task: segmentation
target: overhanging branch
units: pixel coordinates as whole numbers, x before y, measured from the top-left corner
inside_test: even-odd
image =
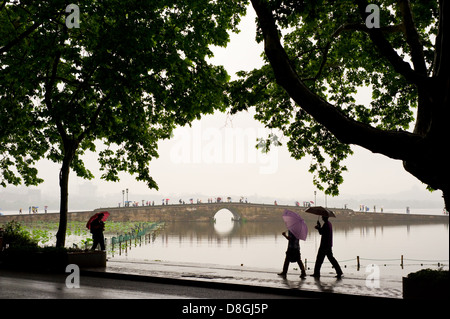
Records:
[[[414,70],[423,75],[427,75],[427,70],[424,56],[423,47],[420,41],[420,37],[417,31],[416,27],[414,23],[410,5],[409,0],[399,0],[399,5],[403,20],[403,23],[405,27],[406,40],[410,48],[411,52],[411,58],[414,65]]]
[[[450,73],[450,62],[448,58],[450,51],[450,6],[449,1],[439,0],[439,20],[438,33],[436,38],[435,49],[435,54],[433,66],[433,76],[441,78],[446,75],[447,81]]]
[[[257,14],[263,34],[266,54],[274,71],[277,83],[282,86],[296,103],[317,121],[324,126],[343,143],[359,145],[373,152],[380,153],[394,159],[404,160],[413,156],[414,151],[414,147],[421,138],[417,135],[403,131],[386,131],[375,128],[367,124],[363,124],[348,117],[335,107],[312,92],[305,86],[298,76],[291,64],[288,56],[281,44],[276,24],[271,11],[259,0],[252,0],[252,4]]]
[[[404,61],[398,54],[386,38],[380,28],[374,28],[368,29],[367,27],[367,32],[371,40],[378,50],[378,52],[388,60],[393,67],[397,73],[401,74],[408,82],[421,86],[427,85],[429,78],[425,75],[418,72],[411,68],[410,64]],[[367,14],[365,10],[368,4],[367,0],[356,0],[360,13],[360,14],[364,21],[365,21]]]

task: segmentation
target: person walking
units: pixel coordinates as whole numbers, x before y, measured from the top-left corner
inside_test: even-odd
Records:
[[[281,234],[288,240],[288,246],[282,272],[277,275],[282,276],[280,277],[286,278],[289,265],[289,263],[293,262],[297,262],[301,270],[300,278],[306,278],[306,273],[305,268],[301,259],[299,240],[295,237],[291,231],[289,231],[287,236],[285,231]]]
[[[337,261],[334,257],[332,251],[333,242],[332,225],[328,220],[328,216],[321,216],[324,223],[322,226],[318,220],[315,228],[320,232],[318,233],[322,236],[318,252],[315,263],[314,272],[311,276],[316,278],[320,278],[320,270],[325,257],[326,256],[334,268],[337,274],[335,278],[341,278],[343,275],[341,268]]]
[[[95,250],[97,247],[99,243],[102,251],[106,250],[105,249],[104,234],[103,235],[104,227],[104,223],[102,220],[104,216],[104,214],[100,213],[95,220],[92,221],[90,225],[90,230],[92,234],[93,240],[93,245],[91,249],[91,250]]]

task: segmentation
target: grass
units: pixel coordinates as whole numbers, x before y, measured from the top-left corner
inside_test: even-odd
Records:
[[[59,222],[49,222],[37,221],[32,223],[23,223],[23,228],[30,234],[31,238],[37,242],[41,246],[54,244],[55,240],[55,235],[59,226]],[[90,230],[86,228],[86,222],[71,221],[67,223],[66,238],[66,242],[79,245],[83,247],[92,243]],[[119,236],[117,235],[130,233],[136,230],[140,223],[132,222],[105,222],[105,229],[104,234],[108,237]],[[73,240],[78,240],[77,242],[73,242]]]

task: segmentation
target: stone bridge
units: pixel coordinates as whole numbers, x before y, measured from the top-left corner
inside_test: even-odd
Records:
[[[111,213],[108,221],[118,222],[127,221],[145,222],[146,221],[164,221],[168,222],[177,221],[193,222],[198,221],[211,221],[217,212],[223,209],[229,210],[233,215],[234,220],[251,222],[256,221],[260,222],[279,221],[284,210],[288,209],[297,213],[305,219],[305,221],[314,223],[319,217],[304,212],[307,207],[242,203],[210,203],[208,204],[184,204],[132,207],[124,207],[100,208],[93,211],[77,212],[69,212],[68,217],[68,221],[87,221],[92,214],[99,211],[107,211]],[[332,222],[366,222],[397,223],[401,224],[408,223],[448,223],[448,216],[425,215],[415,215],[383,213],[370,213],[357,212],[348,209],[328,208],[336,214],[337,218],[332,220]],[[37,214],[28,214],[0,216],[0,226],[10,220],[15,220],[20,222],[43,221],[59,222],[59,213]]]
[[[123,220],[138,221],[152,220],[153,221],[208,221],[213,220],[216,213],[222,209],[226,209],[232,213],[234,221],[267,221],[280,220],[284,210],[289,209],[300,214],[305,218],[309,217],[304,215],[309,215],[317,220],[317,216],[313,216],[309,214],[304,213],[305,207],[300,207],[275,205],[236,203],[210,203],[208,204],[185,204],[181,205],[177,204],[171,205],[146,206],[140,207],[110,208],[100,208],[95,211],[108,210],[111,214],[111,221],[113,221],[115,215]]]

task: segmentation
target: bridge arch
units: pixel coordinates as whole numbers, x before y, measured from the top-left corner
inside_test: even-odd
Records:
[[[226,203],[223,204],[225,205],[219,205],[216,207],[214,207],[213,212],[212,219],[220,210],[225,209],[227,210],[234,216],[232,217],[233,221],[239,221],[241,220],[241,216],[234,207],[231,206],[233,205],[226,205]]]

